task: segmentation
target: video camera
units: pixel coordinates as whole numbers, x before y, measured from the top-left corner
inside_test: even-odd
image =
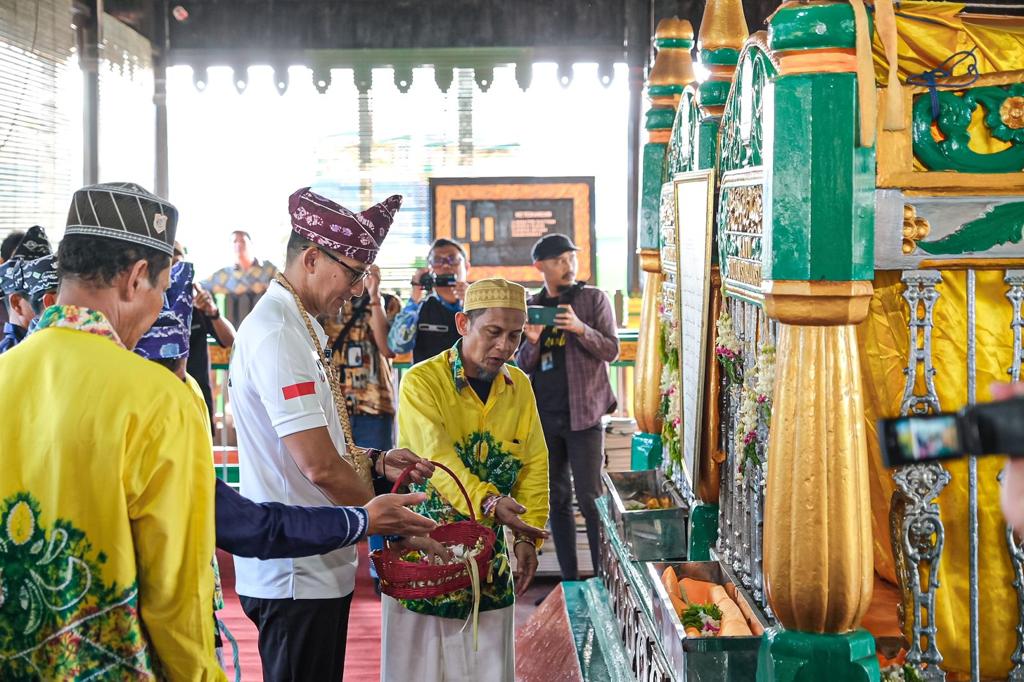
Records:
[[[968,406],[958,412],[908,416],[897,418],[878,420],[879,439],[884,463],[889,468],[911,464],[960,458],[965,456],[1006,455],[1012,458],[1024,458],[1024,396],[1011,399]]]
[[[443,274],[435,275],[432,273],[429,272],[422,274],[418,281],[418,285],[422,287],[427,293],[433,289],[439,287],[453,287],[456,281],[456,276],[452,274]]]

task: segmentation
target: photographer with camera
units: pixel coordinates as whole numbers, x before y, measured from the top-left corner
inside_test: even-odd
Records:
[[[543,275],[544,287],[528,300],[530,307],[539,307],[538,313],[554,315],[541,323],[534,317],[526,326],[517,364],[530,376],[547,445],[550,483],[550,523],[562,580],[579,580],[575,516],[573,509],[573,490],[585,521],[592,565],[595,569],[599,566],[600,526],[596,500],[602,493],[601,473],[604,457],[604,434],[601,417],[615,410],[616,400],[609,381],[608,364],[617,358],[619,349],[614,312],[606,293],[577,280],[577,247],[565,234],[551,233],[539,239],[532,249],[534,267]]]
[[[418,270],[413,277],[411,298],[395,318],[388,336],[388,346],[396,355],[412,351],[414,364],[450,349],[460,337],[455,324],[456,313],[461,312],[467,287],[468,258],[462,246],[451,240],[440,238],[433,243],[428,254],[429,267]]]

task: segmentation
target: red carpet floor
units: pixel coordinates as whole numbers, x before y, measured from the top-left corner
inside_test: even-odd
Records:
[[[378,682],[380,677],[379,666],[381,630],[380,615],[380,602],[374,591],[373,582],[369,574],[366,547],[365,543],[359,545],[359,568],[357,573],[356,586],[350,614],[344,682]],[[243,613],[234,589],[234,571],[231,556],[222,552],[218,552],[225,603],[225,609],[218,614],[238,642],[243,682],[263,681],[257,642],[257,631],[252,623]],[[231,660],[230,648],[226,648],[224,654],[228,664],[228,679],[234,681],[234,670]]]

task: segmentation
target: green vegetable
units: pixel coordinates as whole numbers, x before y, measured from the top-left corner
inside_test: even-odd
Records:
[[[704,630],[704,621],[700,615],[704,614],[716,621],[720,622],[722,618],[722,613],[719,607],[714,604],[708,603],[691,605],[683,614],[682,621],[684,628],[689,627],[693,627],[699,630]]]

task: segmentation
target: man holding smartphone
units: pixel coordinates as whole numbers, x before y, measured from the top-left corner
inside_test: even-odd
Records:
[[[577,580],[576,529],[572,505],[573,489],[585,520],[593,567],[598,565],[599,529],[596,501],[601,492],[604,435],[600,419],[615,409],[616,401],[608,377],[608,364],[618,357],[619,347],[611,302],[601,290],[576,281],[578,249],[566,235],[549,234],[537,241],[532,252],[535,268],[543,274],[544,288],[528,300],[531,306],[560,307],[552,326],[529,324],[525,327],[525,341],[519,352],[518,364],[531,378],[549,454],[550,500],[550,519],[562,580]]]
[[[428,253],[429,268],[419,269],[413,277],[411,298],[394,320],[388,338],[388,345],[395,354],[412,353],[415,364],[449,349],[461,338],[456,328],[456,313],[461,312],[467,288],[468,258],[464,248],[456,242],[442,238],[436,240]],[[435,282],[428,287],[427,282]]]

